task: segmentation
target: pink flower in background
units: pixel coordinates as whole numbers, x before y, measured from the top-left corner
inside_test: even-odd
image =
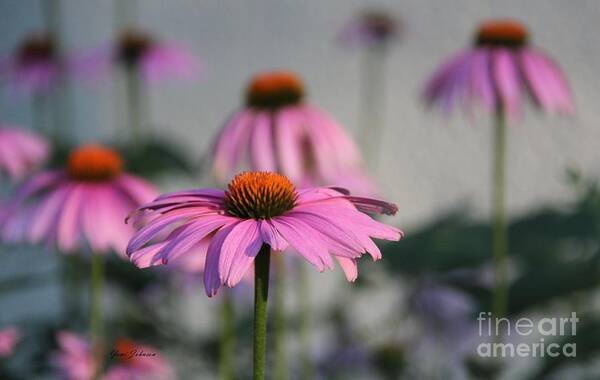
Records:
[[[94,358],[90,342],[83,337],[67,331],[62,331],[57,333],[58,351],[53,354],[51,358],[52,363],[59,372],[62,379],[69,380],[89,380],[93,377],[95,370]]]
[[[0,172],[6,173],[10,177],[16,179],[20,178],[36,167],[40,166],[48,157],[50,150],[48,144],[42,137],[27,131],[17,128],[5,126],[0,126]]]
[[[142,220],[149,221],[136,234],[129,243],[127,252],[134,264],[141,268],[166,264],[189,251],[204,239],[210,239],[207,251],[204,272],[204,282],[207,295],[214,296],[222,285],[235,286],[252,266],[255,258],[263,244],[269,245],[273,251],[281,252],[290,247],[321,271],[327,268],[333,269],[334,263],[331,255],[337,259],[350,282],[357,278],[357,259],[367,252],[375,259],[381,258],[381,253],[371,239],[400,240],[402,231],[371,219],[366,213],[396,214],[397,209],[395,205],[374,199],[351,196],[340,188],[311,188],[296,190],[290,181],[280,174],[267,172],[247,172],[234,177],[227,190],[211,189],[187,190],[160,196],[152,202],[141,207],[131,218],[134,224]],[[178,226],[164,239],[163,231]]]
[[[427,83],[424,94],[426,102],[431,105],[439,105],[444,111],[448,112],[459,103],[468,109],[475,103],[481,103],[489,110],[494,112],[499,105],[513,118],[518,117],[521,111],[522,97],[528,94],[540,108],[547,112],[572,113],[574,109],[571,92],[563,74],[558,66],[546,55],[536,48],[529,46],[528,30],[518,22],[507,20],[496,20],[482,24],[477,33],[474,46],[459,53],[444,63]]]
[[[10,357],[13,354],[15,346],[18,344],[21,339],[21,331],[16,327],[13,326],[0,329],[0,358]]]
[[[111,249],[123,255],[128,241],[133,234],[133,228],[123,222],[130,211],[153,199],[157,193],[154,187],[143,179],[123,172],[122,158],[113,150],[97,145],[87,145],[73,151],[70,155],[66,169],[46,171],[34,176],[22,185],[11,202],[2,229],[2,237],[8,242],[27,241],[34,243],[43,242],[50,246],[56,245],[59,250],[66,253],[89,246],[96,253],[103,253]]]
[[[369,10],[362,13],[345,25],[339,33],[338,38],[341,44],[352,48],[363,47],[378,47],[383,46],[392,40],[398,37],[400,26],[398,22],[390,13],[383,10]]]
[[[268,72],[256,76],[250,83],[246,92],[246,105],[228,120],[215,141],[213,171],[218,180],[224,182],[243,167],[258,171],[274,171],[282,173],[300,186],[311,186],[335,184],[345,186],[358,193],[374,193],[373,185],[363,172],[363,164],[360,151],[351,138],[336,121],[322,111],[303,102],[305,91],[301,80],[295,74],[288,72]]]
[[[56,83],[60,75],[60,64],[55,45],[49,36],[45,34],[34,34],[23,40],[10,57],[4,59],[0,66],[0,77],[7,81],[14,88],[27,94],[43,92],[50,90]]]
[[[174,370],[156,349],[149,346],[137,344],[127,339],[119,338],[114,347],[108,354],[111,360],[108,366],[101,371],[98,379],[105,380],[171,380],[176,378]],[[64,331],[57,333],[57,339],[59,346],[58,352],[54,353],[51,359],[52,363],[58,370],[62,378],[66,380],[92,380],[95,370],[94,357],[90,342],[85,338],[71,332]]]
[[[129,29],[123,32],[116,43],[108,48],[102,48],[76,61],[74,71],[89,79],[93,79],[108,73],[115,64],[120,65],[125,68],[139,71],[142,79],[147,82],[154,82],[175,77],[183,79],[191,79],[198,76],[201,71],[201,65],[197,58],[184,48],[173,43],[169,43],[157,40],[152,36],[138,30]]]

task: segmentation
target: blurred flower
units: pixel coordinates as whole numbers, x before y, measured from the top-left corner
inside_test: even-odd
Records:
[[[380,47],[385,45],[392,40],[398,37],[400,26],[398,22],[389,12],[382,10],[367,10],[359,15],[344,26],[338,36],[340,43],[349,47]]]
[[[373,186],[363,172],[361,155],[359,149],[340,125],[325,113],[303,102],[305,91],[303,84],[299,77],[289,72],[269,72],[258,75],[252,79],[246,91],[246,105],[228,120],[215,141],[214,150],[213,171],[218,180],[224,182],[234,174],[247,161],[251,170],[264,171],[277,171],[287,176],[296,184],[303,187],[335,184],[346,187],[354,192],[366,194],[373,193]]]
[[[110,356],[117,359],[117,364],[110,367],[102,378],[102,380],[166,380],[175,379],[175,374],[173,369],[169,364],[155,348],[148,346],[135,343],[127,339],[119,338]]]
[[[174,370],[156,349],[149,346],[137,344],[127,339],[119,338],[110,354],[112,360],[106,368],[99,374],[99,379],[104,380],[170,380],[176,378]],[[66,380],[91,380],[95,372],[94,363],[94,358],[90,342],[85,338],[67,331],[57,333],[57,340],[59,344],[59,350],[52,355],[51,360],[53,364],[58,370],[62,378]]]
[[[130,29],[124,31],[113,46],[101,48],[77,60],[75,64],[75,71],[87,79],[96,79],[100,76],[106,75],[115,64],[119,65],[129,70],[138,70],[143,80],[147,82],[154,82],[173,77],[178,77],[184,79],[189,79],[198,75],[201,70],[200,62],[190,52],[176,44],[159,41],[150,35],[138,30]]]
[[[141,207],[132,217],[132,222],[137,223],[144,218],[149,221],[130,241],[127,252],[134,264],[141,268],[168,263],[193,248],[204,239],[209,240],[204,271],[205,292],[212,297],[224,283],[231,288],[238,283],[252,264],[263,244],[267,244],[275,251],[282,251],[291,246],[303,257],[321,271],[334,266],[330,251],[338,261],[350,282],[357,278],[357,259],[368,251],[374,259],[379,259],[382,254],[370,238],[400,240],[402,231],[371,219],[363,212],[393,214],[397,211],[396,205],[372,199],[351,196],[339,189],[329,188],[312,188],[297,190],[287,178],[279,174],[266,172],[246,172],[235,177],[225,191],[218,189],[187,190],[160,196],[154,201]],[[166,237],[157,239],[165,229],[174,225],[179,226]]]
[[[57,82],[59,78],[61,69],[56,47],[48,34],[35,34],[24,39],[11,56],[4,59],[0,66],[0,76],[8,81],[13,87],[27,94],[45,92],[51,89]]]
[[[574,109],[570,89],[560,69],[552,60],[539,50],[529,45],[529,37],[527,29],[520,23],[508,20],[494,20],[482,24],[477,32],[473,47],[463,51],[444,63],[427,83],[424,94],[426,102],[432,105],[437,104],[448,113],[456,103],[463,103],[464,107],[469,108],[475,103],[480,102],[491,111],[495,111],[497,106],[502,106],[511,117],[519,117],[521,109],[521,95],[526,92],[545,112],[572,113]]]
[[[57,333],[58,349],[51,357],[51,362],[58,370],[62,378],[66,380],[90,380],[94,374],[95,370],[94,359],[90,342],[83,337],[67,331],[62,331]]]
[[[50,150],[48,144],[42,137],[27,131],[17,128],[5,126],[0,126],[0,172],[5,172],[12,178],[22,178],[27,172],[43,163],[48,157]]]
[[[45,171],[32,177],[19,188],[10,203],[10,208],[2,229],[2,235],[5,240],[14,242],[24,240],[34,243],[43,241],[50,246],[57,245],[62,252],[71,252],[88,244],[94,253],[103,253],[110,248],[123,255],[128,241],[133,234],[133,228],[125,224],[124,220],[130,211],[154,198],[157,193],[154,187],[143,179],[124,172],[122,159],[114,150],[97,145],[87,145],[73,151],[70,155],[66,169]]]
[[[13,354],[15,346],[18,344],[21,339],[21,333],[19,329],[15,326],[11,326],[0,329],[0,358],[10,357]]]

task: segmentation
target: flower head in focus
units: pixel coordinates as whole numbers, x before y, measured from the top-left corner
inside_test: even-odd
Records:
[[[60,62],[55,44],[48,34],[32,34],[23,40],[17,47],[11,56],[4,60],[0,67],[0,77],[4,78],[16,89],[28,94],[39,93],[48,91],[56,84],[61,72]]]
[[[248,84],[245,95],[245,106],[234,114],[225,124],[215,142],[214,149],[213,171],[218,180],[224,182],[243,167],[258,171],[270,171],[282,173],[296,184],[305,187],[335,184],[347,187],[354,192],[366,194],[374,192],[372,183],[364,173],[362,158],[359,150],[351,138],[336,121],[322,111],[304,102],[306,92],[302,81],[296,74],[286,71],[275,71],[258,74]]]
[[[47,142],[42,137],[27,131],[17,128],[5,126],[0,126],[0,173],[5,173],[10,177],[18,180],[33,169],[39,166],[48,158],[50,150]]]
[[[94,79],[108,74],[113,66],[118,65],[128,70],[137,71],[143,81],[152,83],[172,78],[191,79],[197,76],[201,71],[201,65],[197,58],[187,50],[177,44],[162,41],[143,31],[135,29],[127,29],[122,32],[115,43],[111,46],[98,49],[90,54],[85,55],[75,63],[75,71],[84,77]]]
[[[0,329],[0,358],[4,358],[8,357],[12,355],[16,346],[21,339],[21,333],[19,329],[15,326],[11,326]]]
[[[10,242],[27,241],[34,243],[43,242],[50,246],[57,246],[60,251],[67,253],[89,246],[94,253],[103,253],[111,249],[123,255],[128,240],[133,234],[133,228],[123,222],[130,211],[154,198],[157,193],[154,187],[143,179],[126,173],[123,169],[123,163],[119,154],[113,150],[99,145],[85,145],[71,152],[66,167],[62,169],[46,171],[35,175],[18,188],[14,197],[10,202],[1,231],[3,239]]]
[[[333,256],[341,266],[350,282],[357,278],[357,259],[367,252],[375,259],[381,258],[381,253],[371,239],[400,240],[402,231],[371,219],[365,212],[394,215],[398,209],[395,205],[374,199],[352,196],[340,189],[322,187],[297,190],[286,176],[270,172],[246,172],[236,176],[230,183],[227,190],[211,189],[187,190],[163,195],[143,206],[131,216],[130,222],[148,221],[129,242],[127,252],[134,264],[141,268],[168,263],[198,246],[203,241],[208,241],[204,272],[204,282],[206,293],[212,297],[223,284],[233,288],[251,267],[264,243],[279,254],[289,247],[321,271],[334,267]],[[168,229],[172,230],[166,238],[164,234]]]
[[[400,32],[400,25],[397,19],[392,16],[389,12],[377,9],[367,10],[361,13],[343,27],[338,36],[340,43],[349,47],[367,47],[367,48],[387,46],[388,43],[399,36]]]
[[[518,117],[521,111],[522,97],[528,95],[543,110],[550,113],[572,113],[574,109],[571,92],[564,76],[559,67],[545,54],[536,48],[531,46],[529,33],[525,26],[513,20],[493,20],[481,24],[475,36],[473,47],[462,51],[444,63],[434,74],[425,86],[424,97],[427,104],[439,106],[448,113],[456,104],[461,104],[468,109],[474,104],[481,103],[490,111],[496,111],[500,106],[512,118]]]

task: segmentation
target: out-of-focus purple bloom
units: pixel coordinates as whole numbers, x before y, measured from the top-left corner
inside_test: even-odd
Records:
[[[60,251],[67,253],[89,246],[96,253],[103,253],[111,249],[120,254],[124,254],[125,248],[134,231],[133,227],[124,223],[126,216],[133,210],[142,204],[151,200],[157,195],[155,188],[143,179],[123,172],[121,158],[117,153],[110,149],[96,145],[86,145],[72,152],[69,158],[67,168],[42,172],[32,177],[19,188],[11,202],[1,230],[3,240],[11,242],[19,241],[44,242],[50,246],[57,246]]]
[[[204,272],[205,290],[208,296],[214,296],[223,284],[233,288],[240,281],[251,267],[263,244],[268,244],[273,251],[281,252],[290,247],[295,249],[297,253],[321,271],[334,268],[334,257],[343,269],[349,281],[354,281],[358,275],[357,259],[368,252],[375,260],[381,258],[381,253],[371,239],[399,240],[403,235],[400,230],[372,219],[363,212],[377,212],[393,215],[398,210],[395,205],[367,198],[353,197],[331,188],[312,188],[297,190],[287,178],[277,173],[265,172],[247,172],[236,176],[229,185],[228,190],[212,189],[186,190],[161,196],[150,203],[142,206],[132,217],[133,224],[140,218],[147,221],[131,240],[126,250],[134,264],[141,268],[166,264],[196,247],[199,242],[208,237],[211,241],[207,249]],[[177,226],[167,238],[162,237],[164,230]]]
[[[313,106],[305,104],[303,100],[305,93],[303,84],[299,77],[289,72],[268,72],[256,76],[250,83],[246,92],[246,105],[234,114],[224,125],[214,144],[213,171],[218,180],[224,182],[241,168],[259,171],[272,171],[284,174],[300,187],[308,187],[334,184],[348,188],[355,193],[368,195],[374,193],[374,186],[364,173],[362,157],[358,148],[341,126],[327,114]]]
[[[49,35],[40,33],[29,36],[20,43],[11,56],[4,58],[0,64],[0,77],[7,81],[12,87],[18,91],[28,95],[35,93],[45,92],[49,90],[56,84],[61,72],[61,66],[56,47]]]
[[[455,106],[460,104],[468,110],[476,103],[481,103],[490,111],[496,111],[498,106],[503,108],[511,118],[518,118],[521,112],[522,98],[527,93],[541,109],[550,113],[573,113],[574,109],[571,92],[564,76],[559,67],[546,55],[528,44],[529,37],[527,29],[520,23],[509,20],[494,20],[481,25],[476,35],[474,46],[459,53],[447,61],[436,71],[427,84],[424,93],[425,100],[428,104],[440,106],[445,112],[449,112]]]
[[[0,358],[4,358],[8,357],[12,355],[16,346],[21,339],[21,333],[19,329],[15,326],[11,326],[0,329]]]
[[[8,176],[14,179],[22,178],[26,174],[34,168],[40,166],[48,157],[50,151],[48,143],[42,137],[22,129],[8,126],[0,126],[0,172],[8,174]]]
[[[381,10],[369,10],[360,14],[343,27],[338,36],[338,40],[342,45],[354,48],[371,47],[379,47],[384,46],[392,40],[398,37],[400,30],[399,22],[388,12]]]
[[[202,72],[202,67],[198,59],[186,49],[174,43],[159,41],[150,35],[138,30],[129,29],[123,32],[114,45],[101,48],[89,54],[84,54],[74,62],[74,71],[85,80],[95,80],[109,74],[113,65],[118,65],[130,70],[136,70],[145,82],[157,82],[165,79],[176,78],[188,80],[196,77]]]

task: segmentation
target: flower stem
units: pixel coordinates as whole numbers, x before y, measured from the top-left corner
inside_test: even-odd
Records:
[[[234,328],[235,328],[234,313],[234,307],[232,298],[230,293],[226,291],[222,293],[221,306],[221,330],[219,364],[219,378],[222,380],[234,380],[234,366],[233,359],[235,339]]]
[[[310,356],[310,317],[311,313],[310,306],[310,289],[305,262],[300,262],[297,268],[298,278],[298,282],[297,286],[299,303],[300,323],[299,329],[300,337],[300,345],[301,379],[308,380],[314,378],[313,368]]]
[[[492,309],[493,315],[497,318],[502,318],[506,316],[507,312],[508,297],[507,276],[507,255],[508,245],[505,206],[505,172],[506,150],[506,123],[504,113],[502,109],[498,109],[495,115],[494,158],[493,187],[493,227],[492,244],[494,267],[494,280],[493,303]]]
[[[287,369],[285,337],[286,337],[285,310],[285,288],[286,290],[285,273],[286,267],[285,258],[282,254],[278,254],[273,257],[275,266],[275,280],[276,282],[274,290],[275,291],[273,303],[273,334],[274,356],[274,365],[273,380],[286,380],[288,377]]]
[[[268,288],[270,264],[270,247],[264,243],[255,260],[255,293],[254,316],[254,343],[253,366],[253,380],[265,380],[266,351],[267,319],[267,310]]]
[[[91,293],[90,316],[90,335],[95,358],[95,372],[94,379],[99,378],[103,364],[103,349],[102,344],[103,334],[102,311],[102,295],[104,283],[104,266],[103,257],[97,253],[93,253],[91,260]]]
[[[382,118],[384,113],[385,75],[384,64],[387,50],[384,46],[378,46],[367,49],[364,53],[364,59],[362,63],[361,103],[360,126],[360,133],[359,140],[363,145],[365,158],[373,171],[377,167],[380,148],[380,139],[382,134],[383,124]]]
[[[127,67],[125,70],[125,74],[127,98],[128,108],[127,106],[128,122],[128,127],[130,131],[130,138],[132,142],[138,141],[141,136],[142,121],[141,92],[141,85],[137,68],[133,67]]]

